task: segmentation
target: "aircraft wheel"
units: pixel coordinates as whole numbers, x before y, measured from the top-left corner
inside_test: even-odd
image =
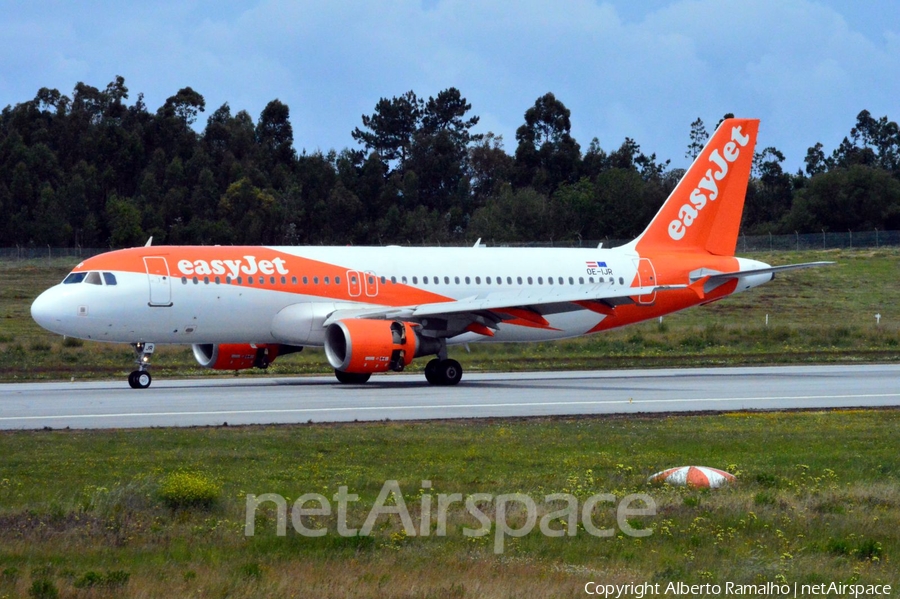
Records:
[[[152,378],[149,372],[145,371],[132,371],[128,377],[128,381],[131,388],[136,389],[145,389],[149,387],[152,381]]]
[[[458,384],[462,377],[462,368],[458,361],[452,359],[440,360],[435,369],[437,384],[441,385],[450,386]]]
[[[354,373],[337,370],[335,370],[335,376],[340,383],[347,384],[363,384],[367,382],[372,374],[368,373]]]
[[[425,377],[427,381],[431,384],[435,385],[440,383],[437,371],[440,363],[439,359],[436,358],[429,361],[426,365],[424,371]]]

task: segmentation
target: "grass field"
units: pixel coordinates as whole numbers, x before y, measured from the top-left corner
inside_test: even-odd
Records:
[[[756,254],[752,257],[774,264],[827,260],[836,261],[834,266],[782,274],[764,286],[716,303],[665,317],[662,323],[653,321],[570,341],[532,344],[471,344],[471,354],[460,348],[450,350],[467,370],[505,370],[602,369],[666,366],[897,361],[900,357],[900,268],[900,249],[842,250]],[[29,304],[42,290],[60,281],[72,266],[71,261],[0,262],[0,381],[48,380],[125,377],[132,367],[133,354],[128,346],[66,340],[40,329],[30,318]],[[153,370],[156,377],[234,375],[229,373],[212,373],[197,366],[188,347],[161,347],[154,357]],[[277,360],[268,374],[285,375],[331,372],[321,351],[309,350]],[[240,376],[259,376],[267,373],[256,370],[242,372]],[[877,327],[875,315],[883,317]],[[411,368],[422,368],[418,360]]]
[[[900,585],[900,410],[847,410],[826,412],[746,413],[694,416],[571,418],[95,431],[0,432],[0,597],[383,597],[485,598],[582,596],[585,583],[763,584],[768,582],[884,584]],[[788,274],[759,289],[663,319],[575,341],[532,345],[472,346],[472,354],[455,353],[468,370],[536,369],[806,362],[896,361],[900,360],[897,249],[753,255],[774,264],[826,259],[838,265]],[[31,298],[63,277],[72,264],[0,262],[0,381],[124,376],[131,364],[131,348],[66,341],[39,329],[27,316]],[[620,532],[612,503],[601,503],[588,513],[597,527],[614,529],[611,538],[590,535],[582,518],[573,529],[563,517],[549,518],[549,528],[570,534],[548,538],[537,527],[522,537],[505,536],[502,553],[495,552],[499,517],[494,503],[480,504],[490,526],[486,536],[465,536],[481,524],[459,501],[446,509],[447,535],[438,536],[434,517],[440,495],[523,494],[537,501],[540,519],[560,506],[542,502],[546,495],[563,492],[583,503],[597,494],[647,494],[656,505],[656,514],[631,517],[627,525],[651,534],[636,538]],[[304,518],[305,526],[327,529],[323,537],[309,538],[294,531],[289,507],[302,494],[317,493],[331,501],[342,486],[360,499],[349,504],[346,522],[360,529],[386,480],[396,480],[416,529],[410,535],[399,516],[380,516],[369,535],[340,535],[338,513]],[[715,492],[647,485],[647,476],[664,468],[688,464],[715,466],[737,474],[738,484]],[[157,376],[205,376],[185,348],[167,348],[154,358]],[[254,537],[244,535],[248,494],[284,496],[288,508],[286,534],[279,537],[274,503],[263,504],[256,513]],[[308,352],[275,363],[269,374],[327,372],[324,355]],[[511,509],[504,518],[513,529],[528,524],[521,509]]]
[[[569,597],[583,594],[584,583],[687,583],[844,582],[900,584],[897,552],[900,547],[900,411],[740,413],[712,416],[641,418],[573,418],[494,421],[360,424],[86,432],[50,431],[0,434],[0,596],[25,596],[37,587],[58,589],[62,596],[205,597]],[[361,497],[348,510],[347,525],[359,529],[385,480],[396,479],[412,518],[418,527],[423,494],[524,493],[539,501],[550,493],[570,493],[581,500],[598,493],[647,493],[657,505],[657,513],[628,521],[652,533],[641,539],[618,533],[608,539],[591,536],[579,525],[575,535],[549,539],[536,529],[521,538],[506,537],[504,553],[495,554],[495,514],[486,508],[492,528],[486,537],[466,537],[463,528],[478,529],[478,522],[458,504],[449,508],[447,536],[405,534],[399,516],[381,516],[370,536],[342,537],[336,533],[336,515],[321,516],[306,526],[327,528],[327,535],[314,539],[297,534],[288,522],[286,536],[277,536],[273,503],[259,508],[254,537],[244,536],[246,494],[278,493],[291,503],[304,493],[319,493],[331,500],[342,485]],[[646,485],[647,476],[666,467],[693,462],[736,472],[739,482],[731,488],[709,491]],[[598,527],[614,526],[612,506],[598,505],[593,517]],[[523,526],[521,514],[506,518],[515,527]]]

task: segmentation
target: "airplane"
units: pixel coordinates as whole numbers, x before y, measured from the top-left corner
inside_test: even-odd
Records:
[[[828,264],[821,262],[776,266],[734,256],[759,125],[758,119],[724,119],[646,229],[629,244],[613,248],[523,248],[473,246],[452,248],[372,247],[154,246],[116,250],[84,260],[59,284],[43,292],[31,305],[32,318],[43,328],[58,334],[89,340],[132,344],[137,366],[127,379],[133,389],[147,388],[151,385],[150,360],[157,344],[190,344],[200,366],[230,371],[267,367],[277,358],[310,347],[322,347],[339,383],[362,384],[374,373],[403,370],[414,358],[433,356],[425,368],[425,379],[433,385],[455,385],[462,379],[462,366],[448,356],[448,346],[478,342],[512,342],[556,340],[597,333],[712,302],[770,281],[778,272]]]

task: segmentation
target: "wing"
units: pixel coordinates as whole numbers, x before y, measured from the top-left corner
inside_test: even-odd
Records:
[[[607,285],[599,284],[591,287],[574,290],[563,288],[538,292],[528,289],[511,292],[488,293],[452,301],[403,306],[337,310],[326,319],[324,326],[347,318],[390,319],[415,322],[443,337],[450,337],[469,331],[491,336],[501,322],[541,328],[552,328],[544,316],[577,310],[588,309],[604,314],[611,314],[616,306],[638,302],[637,297],[674,289],[686,289],[688,285],[678,285],[635,287],[624,289],[613,289]]]

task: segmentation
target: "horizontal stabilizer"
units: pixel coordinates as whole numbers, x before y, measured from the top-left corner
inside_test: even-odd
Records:
[[[691,273],[690,278],[692,284],[702,279],[710,281],[738,278],[754,275],[767,274],[774,274],[778,272],[816,267],[834,264],[834,262],[822,261],[817,262],[804,263],[738,271],[723,273],[702,269]]]

